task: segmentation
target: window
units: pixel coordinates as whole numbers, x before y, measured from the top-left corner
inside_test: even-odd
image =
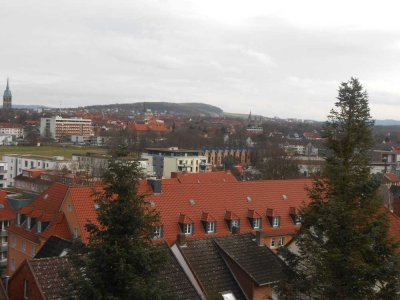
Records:
[[[252,225],[253,229],[260,229],[261,227],[261,218],[253,218],[252,221]]]
[[[284,246],[285,244],[285,237],[280,237],[279,242],[279,246]]]
[[[183,224],[183,233],[187,235],[191,235],[193,232],[193,224]]]
[[[25,167],[28,167],[28,161],[25,161]]]
[[[38,221],[37,224],[37,232],[40,233],[41,233],[42,228],[41,224],[42,225],[41,221]]]
[[[26,280],[24,280],[24,298],[22,299],[28,299],[28,281]]]
[[[163,226],[161,225],[157,226],[155,226],[154,230],[154,234],[153,239],[162,239],[163,235]]]
[[[17,215],[17,225],[20,225],[21,223],[21,215],[19,212]]]
[[[272,227],[276,228],[279,227],[280,227],[280,217],[275,216],[275,217],[272,218]]]
[[[271,238],[271,248],[277,247],[276,246],[276,239],[275,238]]]
[[[238,219],[234,219],[230,221],[230,229],[232,232],[233,228],[238,228],[236,229],[240,228],[240,223]]]
[[[22,240],[21,246],[21,250],[22,252],[26,252],[26,241],[24,240]]]
[[[17,237],[13,236],[11,238],[11,247],[15,248],[16,246],[16,238]]]
[[[78,228],[74,228],[73,234],[73,238],[78,238]]]
[[[72,210],[72,204],[68,204],[67,208],[68,212],[72,212],[73,208]]]
[[[207,233],[215,233],[216,231],[216,222],[214,221],[210,221],[212,222],[207,222],[206,226],[207,228]]]

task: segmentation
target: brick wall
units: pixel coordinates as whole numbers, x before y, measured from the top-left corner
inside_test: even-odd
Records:
[[[33,275],[30,270],[26,261],[14,274],[9,281],[8,286],[8,294],[9,300],[19,300],[24,299],[24,280],[27,280],[28,284],[28,299],[33,299],[37,300],[44,299],[41,294],[38,288],[34,279]]]

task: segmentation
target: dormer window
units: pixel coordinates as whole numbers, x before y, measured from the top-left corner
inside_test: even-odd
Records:
[[[194,223],[190,218],[183,214],[181,214],[179,218],[179,222],[178,222],[182,233],[183,233],[186,235],[193,235],[194,233]]]
[[[230,211],[226,211],[225,218],[225,222],[226,220],[229,230],[233,233],[239,233],[240,227],[240,219],[237,215]]]
[[[274,210],[272,209],[267,209],[267,214],[266,212],[267,218],[268,220],[271,226],[271,227],[276,228],[280,227],[281,220],[279,216],[276,215]]]
[[[154,227],[154,232],[153,239],[157,240],[158,239],[162,239],[163,237],[163,225],[158,225]]]
[[[295,207],[290,207],[289,212],[289,214],[292,219],[294,224],[299,225],[301,225],[301,217],[298,213]]]
[[[193,224],[183,224],[182,231],[185,235],[192,235],[193,233]]]
[[[31,228],[31,217],[27,217],[27,221],[26,226],[28,230]]]
[[[21,214],[19,213],[17,213],[17,224],[18,226],[21,225]]]
[[[254,230],[261,229],[261,215],[254,210],[253,209],[249,209],[248,212],[248,218],[251,226]]]
[[[280,227],[280,217],[278,216],[274,216],[272,219],[272,227],[276,228],[279,227]]]
[[[41,227],[42,224],[41,221],[38,221],[37,224],[37,232],[40,233],[41,233],[42,229],[42,225]]]
[[[253,229],[260,229],[261,227],[261,218],[254,218],[256,219],[252,219],[252,225]]]
[[[207,230],[206,230],[208,234],[213,233],[217,232],[216,231],[216,222],[214,221],[210,221],[212,222],[207,222]]]
[[[216,220],[211,214],[203,212],[201,218],[202,223],[205,231],[205,233],[210,234],[216,233]]]

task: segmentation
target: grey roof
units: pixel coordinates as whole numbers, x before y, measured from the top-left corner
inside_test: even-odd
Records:
[[[52,258],[45,258],[29,260],[27,262],[31,269],[34,274],[38,284],[45,298],[49,300],[56,299],[61,299],[63,294],[67,291],[72,292],[72,286],[67,276],[63,276],[64,272],[70,272],[71,275],[76,274],[76,270],[71,263],[66,257],[54,257]],[[68,294],[72,298],[76,298],[75,295]]]
[[[168,254],[164,265],[159,272],[158,277],[158,281],[163,287],[165,292],[174,296],[174,299],[181,300],[187,300],[191,299],[196,300],[200,300],[200,297],[186,275],[168,246],[165,244],[162,246],[165,247]]]
[[[255,235],[248,233],[244,234],[229,236],[228,237],[214,238],[215,242],[222,251],[238,265],[259,285],[269,284],[281,280],[283,275],[283,264],[276,254],[271,251],[267,246],[258,246],[255,240]]]
[[[58,257],[62,254],[66,252],[65,251],[70,249],[72,245],[72,242],[58,237],[56,236],[51,236],[44,244],[36,255],[35,258],[57,257]]]
[[[220,254],[216,245],[212,239],[197,239],[195,240],[187,241],[186,246],[180,248],[186,258],[190,267],[195,274],[208,295],[211,296],[219,293],[228,291],[232,292],[237,300],[242,299],[246,299],[240,288]]]

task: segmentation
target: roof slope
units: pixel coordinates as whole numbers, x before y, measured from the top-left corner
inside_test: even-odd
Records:
[[[236,299],[245,299],[245,297],[226,264],[223,259],[219,254],[218,249],[212,239],[198,239],[196,240],[188,241],[186,246],[180,248],[182,252],[187,260],[190,267],[201,283],[208,295],[213,295],[216,293],[231,291],[234,295]]]
[[[52,258],[45,258],[29,260],[27,262],[34,275],[38,285],[47,300],[60,299],[63,292],[67,291],[71,291],[71,284],[68,279],[69,278],[63,276],[63,272],[70,271],[73,275],[76,271],[72,265],[66,257],[54,257]],[[72,298],[73,298],[73,295],[68,295]]]
[[[165,243],[159,246],[161,247],[165,247],[167,252],[167,256],[166,261],[160,271],[158,275],[158,279],[159,283],[163,285],[164,289],[167,294],[171,294],[175,296],[177,300],[198,300],[202,299],[197,293],[195,289],[189,280],[173,254],[169,248]]]
[[[278,257],[267,247],[263,246],[258,246],[254,240],[255,236],[250,233],[247,234],[235,235],[227,237],[215,238],[214,241],[222,251],[237,263],[258,285],[261,285],[281,280],[283,275],[282,268],[282,264]]]
[[[35,258],[57,257],[59,257],[66,249],[70,249],[72,244],[71,241],[66,240],[56,236],[50,236],[49,238],[41,248],[36,255]]]

